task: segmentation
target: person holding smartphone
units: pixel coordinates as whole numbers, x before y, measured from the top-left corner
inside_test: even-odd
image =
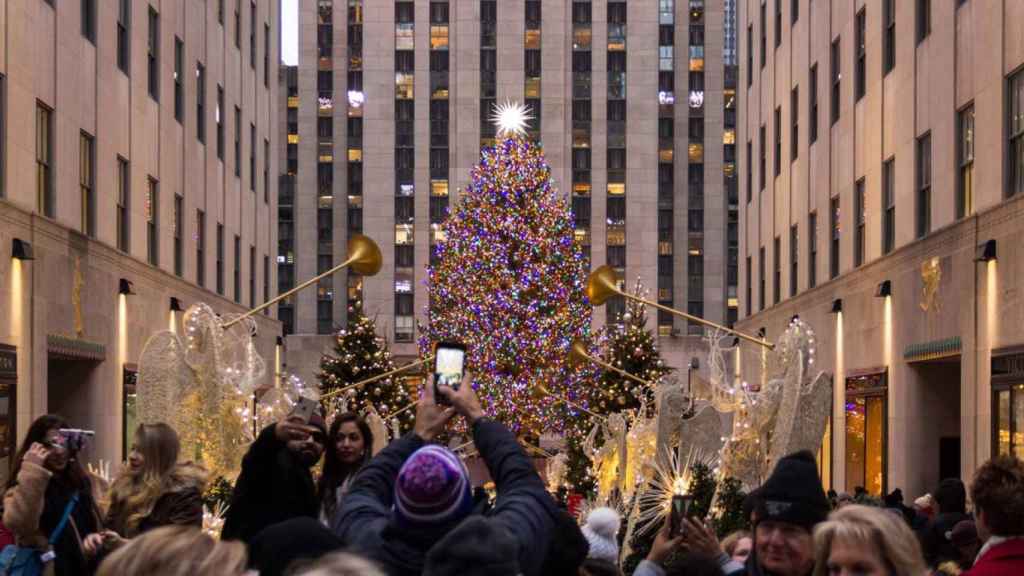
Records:
[[[319,502],[311,469],[319,462],[327,442],[326,426],[315,401],[301,397],[290,415],[283,420],[265,428],[250,447],[242,462],[242,470],[236,482],[221,534],[223,540],[241,540],[248,544],[263,528],[297,517],[318,518]]]
[[[45,415],[36,419],[30,427],[15,460],[15,465],[4,496],[3,524],[14,533],[19,546],[35,548],[43,552],[52,551],[53,557],[44,568],[48,571],[51,564],[56,576],[88,576],[95,572],[95,558],[86,552],[83,540],[100,532],[100,515],[94,499],[91,479],[77,459],[77,453],[69,448],[60,431],[69,427],[60,416]],[[68,519],[51,549],[49,542],[66,512]]]

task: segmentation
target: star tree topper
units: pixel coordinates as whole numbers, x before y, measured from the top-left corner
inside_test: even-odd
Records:
[[[534,119],[529,107],[522,103],[508,99],[503,103],[495,105],[490,118],[497,128],[497,135],[509,137],[516,136],[522,136],[526,134],[526,128],[529,121]]]

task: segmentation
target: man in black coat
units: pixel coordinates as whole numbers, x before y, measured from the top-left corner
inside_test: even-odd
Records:
[[[319,461],[326,445],[326,431],[322,417],[314,412],[307,424],[300,418],[292,417],[265,428],[250,447],[242,462],[242,469],[235,486],[221,535],[223,540],[240,540],[249,545],[255,535],[267,527],[297,517],[317,518],[318,502],[315,485],[310,469]]]
[[[439,389],[454,407],[446,409],[436,404],[431,383],[426,385],[418,406],[414,431],[390,444],[359,472],[344,499],[335,530],[351,551],[374,559],[390,576],[458,574],[468,576],[540,575],[554,527],[557,506],[547,491],[532,462],[519,445],[515,437],[505,426],[486,417],[467,376],[457,390],[442,385]],[[497,493],[496,505],[484,515],[471,515],[471,496],[458,477],[451,481],[457,488],[445,493],[445,500],[434,503],[403,494],[403,484],[409,475],[407,462],[415,462],[422,451],[438,453],[439,447],[426,445],[437,436],[456,412],[465,418],[467,427],[495,482]],[[436,477],[436,468],[450,467],[439,454],[434,454],[438,461],[428,473]],[[433,513],[433,524],[422,511],[437,509],[445,513]],[[444,472],[446,478],[460,475]],[[469,498],[468,506],[459,503]]]

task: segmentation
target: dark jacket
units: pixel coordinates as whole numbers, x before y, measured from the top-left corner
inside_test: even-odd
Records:
[[[117,504],[112,504],[104,524],[106,529],[112,530],[126,538],[131,538],[158,527],[170,525],[183,525],[201,528],[203,519],[203,503],[202,496],[206,482],[206,471],[192,464],[179,464],[170,474],[167,491],[158,498],[147,516],[142,519],[134,529],[126,527],[128,511],[118,509]]]
[[[275,425],[270,425],[262,431],[243,459],[241,472],[235,485],[230,505],[227,511],[222,531],[222,540],[242,540],[248,544],[256,534],[268,526],[298,517],[316,518],[319,506],[312,474],[275,434]]]
[[[392,511],[394,483],[403,462],[425,442],[411,433],[393,442],[360,471],[344,500],[335,531],[352,551],[375,560],[390,576],[411,576],[421,574],[427,553],[453,526],[441,527],[429,534],[413,533],[404,530],[393,521]],[[522,450],[512,433],[502,424],[482,418],[474,424],[472,431],[475,445],[494,479],[497,492],[496,505],[483,517],[503,528],[515,539],[519,564],[525,576],[539,575],[551,538],[557,506],[548,493],[531,460]]]
[[[983,553],[971,569],[963,573],[963,576],[1018,576],[1024,573],[1024,538],[1017,537],[994,545]]]
[[[946,533],[952,530],[955,525],[961,521],[972,519],[967,514],[959,512],[940,513],[924,531],[922,544],[925,560],[929,566],[935,566],[947,561],[959,561],[960,553],[950,540],[946,538]]]

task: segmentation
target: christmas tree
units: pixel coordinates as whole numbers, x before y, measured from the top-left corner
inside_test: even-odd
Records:
[[[391,356],[386,340],[376,334],[374,321],[363,314],[360,304],[349,308],[349,327],[335,334],[334,355],[324,355],[321,360],[321,370],[318,375],[323,395],[333,391],[396,368]],[[385,378],[351,390],[351,399],[346,395],[334,396],[329,400],[328,413],[338,410],[346,400],[348,410],[363,414],[371,408],[387,420],[388,416],[407,406],[413,401],[407,388],[403,385],[401,375],[394,378]],[[402,431],[412,428],[415,411],[407,410],[398,415]]]
[[[471,182],[460,195],[459,202],[444,225],[444,242],[438,246],[437,264],[429,269],[430,303],[419,343],[424,355],[439,341],[460,341],[467,346],[466,368],[474,374],[474,383],[489,414],[511,424],[517,431],[533,433],[564,429],[565,418],[579,413],[551,395],[582,403],[579,390],[594,372],[590,367],[571,368],[566,360],[573,339],[587,336],[592,311],[585,297],[586,266],[581,248],[575,239],[571,216],[565,198],[556,193],[541,148],[525,138],[523,130],[529,115],[523,106],[506,104],[496,112],[499,142],[482,150],[480,162],[471,172]]]

